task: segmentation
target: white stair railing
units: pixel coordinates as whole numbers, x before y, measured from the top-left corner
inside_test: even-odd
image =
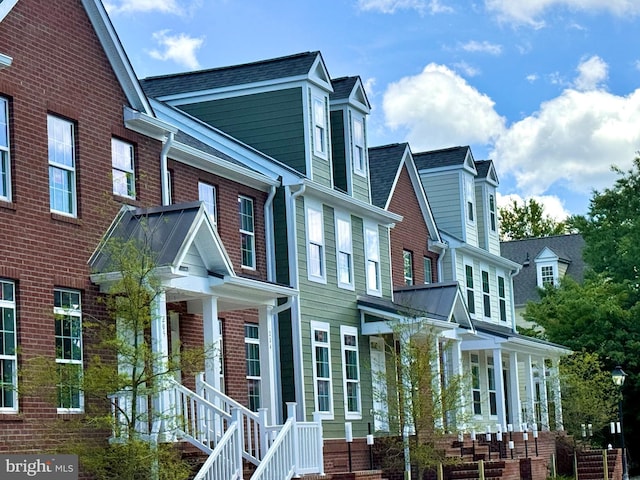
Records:
[[[232,420],[224,434],[193,480],[242,480],[243,476],[242,445],[242,439],[243,435],[242,424],[240,420],[239,410],[234,409],[232,416]]]

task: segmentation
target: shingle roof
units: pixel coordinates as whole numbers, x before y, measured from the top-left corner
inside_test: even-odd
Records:
[[[463,165],[469,150],[469,146],[457,146],[444,149],[429,151],[427,152],[413,153],[413,158],[418,170],[430,169],[449,166]]]
[[[408,143],[397,143],[388,145],[370,148],[368,149],[371,191],[371,200],[374,205],[381,208],[385,207],[390,195],[399,165],[404,153],[408,146]]]
[[[182,93],[186,93],[237,85],[261,82],[282,78],[293,77],[308,74],[313,64],[320,53],[316,51],[302,53],[244,64],[216,68],[198,71],[151,77],[141,80],[141,84],[146,94],[151,97],[160,97]]]
[[[481,178],[486,178],[488,175],[491,168],[493,162],[490,160],[482,160],[480,161],[474,161],[475,166],[478,174],[477,176]]]
[[[535,301],[539,300],[537,285],[537,273],[534,260],[544,248],[549,248],[564,262],[568,263],[566,274],[580,283],[583,279],[586,266],[582,256],[582,251],[584,247],[584,241],[581,235],[576,234],[562,235],[501,242],[501,256],[523,265],[519,274],[514,277],[514,299],[516,306],[524,305],[528,300]]]
[[[343,77],[335,79],[331,79],[331,83],[334,91],[330,95],[330,100],[343,99],[348,98],[352,92],[355,85],[359,78],[360,77],[355,76],[351,77]]]
[[[557,348],[569,351],[565,346],[537,338],[523,335],[515,332],[509,327],[479,320],[474,321],[474,326],[478,333],[484,333],[511,340],[517,340],[535,343],[544,346]]]
[[[225,160],[242,167],[249,168],[245,164],[213,147],[180,130],[175,134],[175,140],[178,142],[197,149],[203,152]]]

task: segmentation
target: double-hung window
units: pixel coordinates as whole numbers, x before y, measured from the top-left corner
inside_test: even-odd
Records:
[[[80,412],[83,408],[83,396],[81,386],[83,370],[82,335],[82,316],[80,292],[71,290],[55,289],[54,294],[55,347],[58,378],[57,383],[57,402],[58,412]]]
[[[411,251],[403,250],[403,268],[405,285],[409,286],[414,284],[413,265],[413,256]]]
[[[0,280],[0,413],[5,412],[16,412],[18,407],[17,404],[17,352],[16,318],[15,285],[12,281]]]
[[[9,107],[7,99],[0,97],[0,200],[11,201],[11,174],[9,144]]]
[[[326,282],[325,253],[323,209],[322,204],[317,204],[307,201],[306,215],[307,227],[307,258],[308,276],[309,280],[320,282]]]
[[[554,267],[552,266],[542,266],[541,268],[540,266],[541,278],[542,286],[544,287],[547,285],[554,285],[554,278],[555,276],[554,271]]]
[[[489,195],[489,205],[490,225],[491,231],[494,232],[496,231],[496,224],[497,226],[496,217],[496,211],[495,198],[493,194]]]
[[[319,97],[313,97],[313,104],[314,136],[313,134],[314,142],[314,150],[317,155],[326,158],[327,154],[327,119],[324,99]]]
[[[245,324],[245,344],[246,372],[248,392],[249,408],[253,411],[257,411],[261,406],[261,382],[260,359],[259,326],[254,324]]]
[[[204,204],[205,209],[209,215],[211,220],[214,225],[216,224],[216,191],[215,186],[203,182],[199,182],[198,185],[199,200]]]
[[[242,267],[245,268],[256,269],[255,235],[254,210],[254,204],[252,199],[244,196],[238,196],[239,208],[239,215],[240,227]]]
[[[76,165],[74,131],[74,123],[49,114],[48,119],[48,151],[50,203],[50,211],[76,217],[77,212],[76,207]]]
[[[467,222],[474,222],[475,218],[475,198],[474,183],[472,178],[468,178],[465,183],[465,194],[467,206]]]
[[[353,133],[353,168],[355,173],[364,176],[366,173],[365,146],[364,123],[362,119],[358,118],[354,118],[352,123]]]
[[[336,220],[335,224],[336,232],[337,278],[339,287],[350,289],[354,289],[353,270],[352,230],[350,216],[336,213]]]
[[[484,317],[489,318],[491,317],[491,303],[490,292],[489,273],[483,269],[481,272],[482,281],[483,301]]]
[[[506,308],[506,300],[505,283],[505,279],[502,275],[497,277],[498,283],[499,310],[500,321],[505,322],[507,321]]]
[[[487,356],[487,373],[488,387],[489,399],[490,415],[494,416],[497,415],[497,397],[496,388],[495,373],[494,360],[493,356]]]
[[[366,274],[367,293],[372,295],[381,296],[380,266],[380,259],[379,236],[378,228],[376,224],[365,224],[364,228],[365,240]]]
[[[132,144],[112,137],[112,165],[113,193],[120,196],[135,199],[136,195],[135,186],[134,155],[134,148]]]
[[[471,380],[472,382],[472,406],[474,415],[481,415],[482,413],[481,393],[480,380],[480,374],[479,355],[472,353],[470,355],[471,372],[472,376]]]
[[[326,417],[333,417],[332,387],[331,367],[330,344],[330,329],[327,323],[311,321],[311,337],[314,389],[316,410],[321,413]]]
[[[341,334],[343,366],[344,392],[345,414],[345,419],[361,419],[360,381],[359,368],[358,336],[357,328],[345,326],[340,327]]]
[[[427,257],[423,257],[424,273],[424,282],[425,284],[432,283],[432,262],[431,258]]]
[[[470,265],[465,265],[465,278],[466,282],[467,302],[467,306],[470,313],[475,313],[475,307],[474,286],[473,267]]]

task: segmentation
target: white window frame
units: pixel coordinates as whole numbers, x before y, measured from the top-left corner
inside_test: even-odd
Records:
[[[429,284],[433,282],[432,275],[432,259],[429,257],[424,256],[426,257],[423,257],[424,279],[424,284]]]
[[[328,127],[326,105],[326,97],[314,96],[312,98],[313,137],[314,154],[324,159],[328,159]]]
[[[239,231],[241,239],[241,264],[242,268],[254,270],[256,269],[256,254],[255,231],[255,208],[254,201],[252,198],[242,195],[238,195],[239,213]],[[246,225],[251,228],[244,228],[243,216],[246,216],[242,209],[243,201],[250,205],[250,211],[251,225]],[[249,252],[250,256],[249,261],[245,263],[245,250]],[[245,241],[249,247],[249,249],[244,249]]]
[[[489,273],[489,268],[486,266],[481,266],[481,284],[483,300],[482,307],[483,305],[483,315],[486,320],[492,318],[491,311],[492,307],[491,294],[491,288],[490,281],[491,277]],[[485,288],[485,275],[486,277],[486,291]]]
[[[482,416],[482,400],[480,376],[480,366],[478,353],[470,353],[469,357],[471,374],[471,392],[472,396],[471,401],[471,408],[472,414],[476,417]],[[476,412],[476,407],[480,410]]]
[[[340,329],[341,343],[341,353],[343,373],[344,409],[346,420],[354,420],[362,418],[361,385],[359,347],[358,330],[356,327],[352,327],[341,325]],[[348,378],[347,361],[347,353],[355,353],[355,373],[356,379]],[[349,410],[349,397],[348,392],[349,385],[355,385],[357,410]],[[347,345],[346,337],[355,337],[355,345]]]
[[[248,406],[252,411],[257,411],[262,405],[262,385],[261,378],[260,355],[260,350],[259,327],[257,324],[247,323],[245,325],[245,350],[246,370]],[[257,375],[251,374],[249,366],[251,362],[257,362]],[[255,384],[258,386],[257,391],[257,396],[252,394],[251,384]],[[250,350],[253,346],[256,350],[257,354],[257,358],[254,358]],[[257,404],[252,405],[252,398],[257,398]],[[249,330],[256,335],[248,335],[248,330]]]
[[[135,152],[134,145],[130,143],[117,138],[112,138],[112,169],[113,193],[121,197],[135,199],[136,195],[135,166]]]
[[[305,198],[306,212],[305,218],[306,222],[306,236],[307,240],[306,244],[307,252],[307,274],[310,281],[326,284],[326,248],[324,226],[324,218],[323,205]]]
[[[489,209],[488,207],[489,213],[489,219],[490,229],[494,234],[497,230],[497,225],[496,204],[495,195],[491,192],[488,197]]]
[[[475,208],[475,193],[474,182],[472,178],[467,178],[465,181],[465,195],[466,205],[465,218],[468,223],[475,224],[476,213]]]
[[[414,285],[414,281],[413,254],[410,250],[403,250],[403,272],[404,282],[406,286],[410,286]]]
[[[364,118],[359,116],[352,116],[352,147],[353,169],[354,173],[361,176],[366,176],[366,158],[367,152],[365,140],[365,127]]]
[[[354,290],[354,279],[352,225],[350,215],[335,211],[336,256],[336,274],[338,287],[350,290]],[[341,275],[342,272],[346,272],[348,276],[347,282]]]
[[[64,119],[53,115],[47,115],[49,153],[48,154],[49,175],[50,211],[63,215],[73,217],[77,216],[76,162],[75,145],[75,126],[73,122]],[[60,182],[55,181],[56,177],[65,175],[68,185],[61,185],[69,189],[53,188],[57,185],[61,186]],[[62,207],[55,207],[59,203],[57,199],[60,195],[68,196],[67,202],[62,200]]]
[[[381,296],[382,292],[381,280],[380,251],[380,239],[378,225],[373,223],[364,222],[365,258],[365,270],[367,294],[377,296]]]
[[[203,203],[206,210],[213,225],[217,225],[217,210],[216,187],[213,185],[199,180],[198,185],[198,190],[199,200]]]
[[[62,288],[56,288],[54,291],[54,300],[57,296],[56,294],[64,295],[65,293],[77,296],[78,303],[67,306],[56,306],[54,302],[54,322],[64,322],[73,319],[79,322],[79,335],[74,336],[73,330],[69,336],[64,336],[64,323],[62,327],[63,336],[55,333],[56,351],[56,363],[59,368],[63,365],[75,365],[79,367],[80,375],[83,376],[83,348],[81,291]],[[58,343],[59,337],[63,342],[67,337],[71,343],[74,339],[78,341],[77,349],[79,347],[80,358],[64,358],[64,354],[60,358],[58,350]],[[84,397],[82,389],[79,389],[78,406],[66,407],[62,407],[57,402],[57,413],[82,413],[84,410]],[[64,343],[63,344],[63,353],[64,351]],[[58,384],[57,389],[61,386]]]
[[[539,286],[542,288],[546,287],[547,284],[556,285],[556,269],[554,265],[549,263],[550,264],[543,264],[538,266],[539,282]],[[550,269],[550,274],[548,273]]]
[[[496,378],[496,371],[494,363],[494,359],[492,353],[488,353],[486,357],[487,384],[488,396],[489,415],[493,418],[497,418],[497,407],[498,409],[497,401]],[[492,412],[492,406],[495,407],[495,413]],[[493,400],[493,406],[492,403],[492,398]]]
[[[3,390],[6,384],[1,383],[0,394],[0,413],[18,413],[18,397],[17,393],[18,383],[18,370],[17,351],[18,347],[17,343],[18,339],[17,324],[17,311],[15,289],[15,283],[9,280],[0,279],[0,330],[3,334],[2,336],[4,344],[0,345],[0,362],[4,363],[6,362],[11,365],[11,384],[7,387],[8,393]],[[4,310],[12,310],[13,324],[9,325],[10,329],[6,329]],[[8,344],[7,339],[7,333],[13,334],[12,353],[5,352],[5,346]],[[7,393],[13,406],[8,407],[4,405],[4,397]],[[4,366],[0,371],[0,381],[2,381],[4,374]]]
[[[476,314],[475,289],[474,290],[475,281],[474,266],[470,263],[464,263],[465,273],[465,279],[466,301],[468,310],[472,314]],[[469,277],[467,269],[471,269],[471,284],[469,281]],[[472,299],[472,303],[468,300]]]
[[[330,325],[324,322],[310,321],[311,339],[311,343],[314,390],[314,400],[315,410],[319,413],[322,418],[332,420],[334,417],[333,394],[332,369]],[[328,361],[328,376],[318,376],[318,360],[316,350],[317,348],[326,349]],[[321,410],[319,403],[319,392],[318,388],[319,382],[326,382],[328,390],[328,410]],[[316,340],[316,332],[322,332],[326,333],[326,342]]]
[[[9,111],[9,102],[5,97],[0,97],[0,200],[10,202],[12,197],[11,188],[11,173],[10,150],[10,146]]]
[[[507,290],[506,283],[506,276],[502,274],[498,274],[497,279],[498,307],[499,307],[498,316],[499,320],[505,322],[507,321],[507,311],[506,294]],[[500,287],[502,283],[502,288]]]

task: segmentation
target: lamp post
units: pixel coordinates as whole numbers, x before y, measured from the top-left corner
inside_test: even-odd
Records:
[[[617,386],[619,390],[618,413],[620,428],[621,442],[622,456],[623,480],[629,480],[627,461],[624,438],[622,404],[622,387],[625,381],[627,375],[620,366],[618,366],[611,372],[613,383]]]

